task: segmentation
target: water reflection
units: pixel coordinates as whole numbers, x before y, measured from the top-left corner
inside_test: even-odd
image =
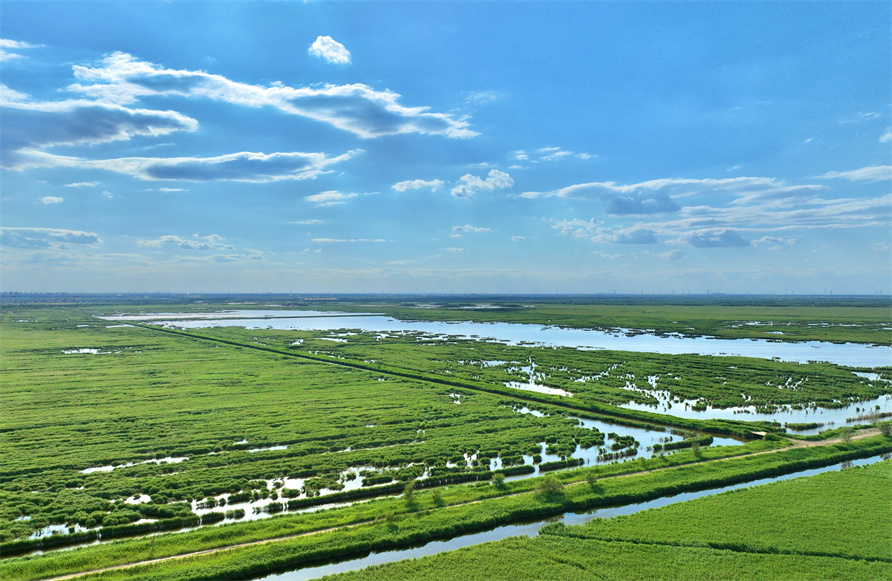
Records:
[[[872,368],[892,365],[892,347],[848,343],[840,344],[814,341],[800,342],[787,342],[758,339],[724,339],[641,333],[611,332],[511,323],[444,322],[428,321],[403,321],[380,315],[366,314],[343,315],[296,310],[292,311],[228,311],[215,317],[213,313],[177,316],[172,313],[170,319],[156,321],[169,326],[187,329],[236,325],[251,329],[267,329],[333,331],[341,329],[358,329],[374,333],[420,333],[442,337],[475,338],[483,337],[513,345],[535,345],[572,347],[584,349],[602,349],[669,354],[734,355],[795,362],[824,361],[840,365]],[[135,320],[127,317],[106,317],[115,320]]]
[[[641,404],[632,402],[618,406],[624,408],[644,411],[664,413],[683,418],[702,420],[715,419],[727,419],[751,421],[766,421],[784,424],[802,424],[815,423],[821,425],[807,429],[791,431],[798,434],[808,435],[842,426],[874,423],[877,417],[872,414],[892,414],[892,395],[886,395],[870,400],[850,404],[837,408],[825,408],[814,406],[801,406],[797,409],[790,405],[778,406],[776,410],[769,412],[760,411],[754,406],[723,408],[715,408],[703,405],[695,400],[675,400],[667,391],[653,390],[638,390],[644,391],[656,398],[659,403],[655,405]]]

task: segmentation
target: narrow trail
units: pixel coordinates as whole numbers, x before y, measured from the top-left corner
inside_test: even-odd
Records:
[[[60,581],[82,577],[88,575],[137,567],[193,557],[216,554],[225,551],[285,541],[357,527],[375,522],[375,520],[363,520],[354,523],[271,538],[245,542],[169,556],[144,560],[58,576],[43,578],[39,581]],[[622,478],[664,471],[705,462],[719,462],[780,452],[792,448],[811,447],[841,443],[847,438],[837,437],[828,440],[816,441],[790,440],[792,446],[777,449],[732,456],[717,459],[639,471],[598,478],[599,481]],[[477,504],[499,498],[509,498],[531,493],[531,491],[523,491],[454,504],[435,509],[429,509],[425,512]],[[858,440],[878,435],[881,430],[875,428],[860,431],[847,439]],[[587,481],[583,479],[564,483],[564,487],[580,484]]]

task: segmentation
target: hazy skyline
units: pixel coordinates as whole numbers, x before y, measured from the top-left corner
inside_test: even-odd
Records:
[[[887,2],[107,2],[3,1],[0,55],[2,62],[2,219],[3,291],[161,292],[732,293],[892,293],[892,118],[892,6]]]

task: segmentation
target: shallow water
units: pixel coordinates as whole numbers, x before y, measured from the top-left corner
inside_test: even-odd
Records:
[[[847,420],[869,415],[871,412],[888,413],[892,412],[892,395],[886,395],[870,400],[854,403],[838,408],[807,407],[802,409],[794,409],[790,406],[783,406],[771,413],[758,413],[755,406],[719,409],[709,406],[703,411],[696,411],[691,408],[697,401],[671,402],[667,392],[658,390],[639,390],[645,391],[659,400],[659,404],[655,406],[631,402],[618,407],[667,414],[678,417],[701,420],[714,419],[730,419],[746,421],[770,421],[782,424],[791,423],[821,423],[825,425],[813,429],[797,431],[790,430],[792,433],[806,435],[844,426],[874,423],[870,417],[863,417],[853,422]]]
[[[165,457],[167,458],[153,459],[135,463],[133,462],[87,468],[80,471],[83,474],[88,474],[98,472],[110,472],[118,468],[123,468],[133,466],[139,464],[148,464],[152,463],[156,464],[169,463],[179,463],[188,460],[188,457]]]
[[[535,537],[542,526],[553,522],[560,521],[568,525],[578,525],[597,518],[608,518],[635,513],[647,509],[654,508],[742,488],[804,476],[809,476],[824,472],[839,470],[845,467],[870,464],[883,460],[878,456],[815,469],[811,469],[782,476],[718,488],[663,497],[646,502],[615,507],[607,507],[584,513],[566,513],[561,516],[531,523],[498,527],[487,531],[457,537],[444,541],[432,541],[421,546],[400,550],[372,553],[365,557],[338,562],[255,578],[267,581],[306,581],[333,574],[362,569],[368,566],[433,555],[443,552],[517,536]]]
[[[628,334],[623,331],[613,332],[511,323],[501,323],[402,321],[385,316],[369,314],[342,315],[309,311],[228,311],[218,314],[189,315],[156,321],[167,326],[187,329],[236,325],[251,329],[267,329],[333,331],[343,329],[360,329],[366,332],[397,332],[485,339],[515,345],[522,344],[674,354],[735,355],[796,362],[823,361],[846,366],[872,368],[892,365],[892,347],[849,343],[839,344],[824,342],[787,342],[758,339],[721,339],[706,337],[660,336],[646,333]],[[138,320],[131,317],[106,317],[115,320]]]

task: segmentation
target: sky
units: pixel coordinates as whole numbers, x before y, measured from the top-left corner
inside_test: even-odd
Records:
[[[888,2],[611,2],[63,1],[4,0],[0,9],[0,240],[3,292],[574,293],[659,293],[892,294],[892,118],[892,5]]]

